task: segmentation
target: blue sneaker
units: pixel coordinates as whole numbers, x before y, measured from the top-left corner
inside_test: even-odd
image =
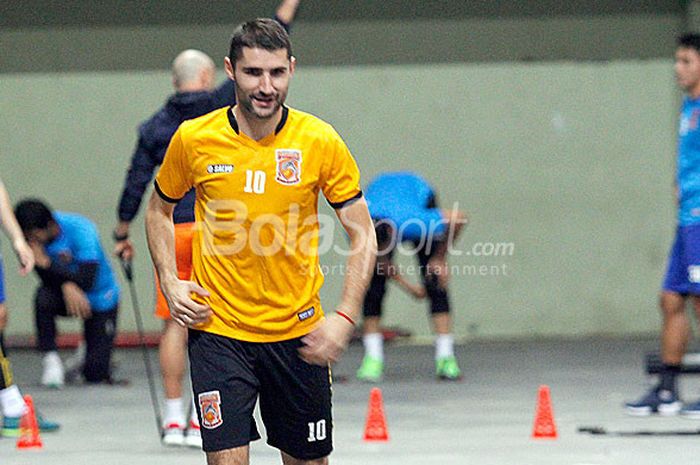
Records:
[[[20,434],[20,429],[21,417],[3,417],[2,429],[0,431],[0,436],[7,437],[18,437]],[[40,432],[52,432],[57,431],[61,426],[57,423],[44,419],[41,415],[37,415],[37,421]]]
[[[634,402],[629,402],[625,404],[626,412],[631,415],[638,416],[648,416],[655,413],[664,416],[670,416],[678,414],[682,407],[682,403],[678,398],[677,393],[667,390],[662,390],[655,387],[639,400]]]
[[[681,410],[680,413],[684,418],[693,419],[700,419],[700,400],[690,404],[686,404]]]

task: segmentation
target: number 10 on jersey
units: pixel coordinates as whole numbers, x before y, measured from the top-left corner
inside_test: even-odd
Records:
[[[249,193],[263,194],[265,190],[266,172],[259,170],[246,170],[246,181],[244,189],[244,192]]]

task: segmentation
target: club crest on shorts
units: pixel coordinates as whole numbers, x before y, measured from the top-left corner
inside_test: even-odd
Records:
[[[202,421],[201,426],[208,429],[213,429],[219,427],[223,422],[221,407],[220,391],[216,390],[214,391],[210,391],[198,394],[198,399]]]
[[[301,166],[302,158],[300,150],[288,149],[278,149],[275,151],[276,163],[276,181],[284,185],[294,185],[300,183],[301,179]]]

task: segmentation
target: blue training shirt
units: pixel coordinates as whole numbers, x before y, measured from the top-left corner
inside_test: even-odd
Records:
[[[683,100],[680,117],[678,148],[677,175],[677,184],[680,196],[679,209],[679,226],[686,226],[700,223],[700,98],[694,99],[687,97]]]
[[[421,177],[414,173],[406,171],[404,172],[392,172],[379,175],[370,182],[365,191],[365,196],[371,216],[375,220],[386,220],[392,222],[396,227],[399,241],[418,241],[426,237],[440,236],[446,232],[446,225],[440,210],[436,208],[428,208],[434,196],[434,192],[431,186]]]
[[[61,231],[55,240],[45,246],[45,250],[52,261],[56,261],[68,266],[71,272],[76,272],[80,263],[92,262],[98,263],[94,286],[86,294],[93,311],[98,312],[112,310],[118,305],[120,289],[109,261],[101,245],[99,236],[96,226],[88,219],[78,214],[54,211],[53,216]]]

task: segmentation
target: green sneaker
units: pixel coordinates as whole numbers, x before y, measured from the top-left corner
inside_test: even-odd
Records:
[[[0,431],[0,435],[4,437],[18,437],[20,434],[20,417],[3,417],[2,428]],[[57,423],[44,419],[41,415],[37,415],[37,422],[41,433],[57,431],[61,426]]]
[[[383,370],[383,361],[374,357],[366,356],[363,359],[361,366],[357,371],[356,376],[359,380],[367,382],[377,382],[381,381]]]
[[[459,380],[463,377],[460,369],[454,356],[449,356],[447,357],[442,357],[436,360],[436,374],[439,379],[444,380]]]

